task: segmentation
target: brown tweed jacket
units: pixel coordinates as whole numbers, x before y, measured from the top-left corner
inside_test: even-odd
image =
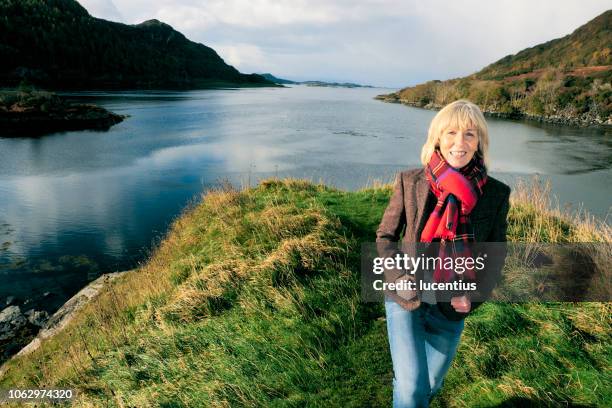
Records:
[[[427,220],[436,203],[435,195],[430,191],[424,168],[402,171],[396,179],[392,196],[377,230],[376,243],[388,242],[392,243],[399,242],[403,233],[402,242],[409,243],[419,242],[419,238]],[[483,190],[483,194],[470,215],[470,222],[473,228],[476,242],[506,242],[506,236],[510,189],[506,184],[489,176]],[[458,313],[447,303],[437,303],[440,309],[450,320],[458,320],[470,314]],[[387,270],[384,279],[388,282],[393,282],[406,272],[399,270]],[[384,294],[406,308],[406,302],[393,291],[386,290]],[[480,305],[478,302],[473,302],[471,311]],[[501,273],[501,266],[497,272]]]

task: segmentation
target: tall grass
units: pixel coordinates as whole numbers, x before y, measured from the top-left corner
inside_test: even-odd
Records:
[[[74,387],[80,392],[73,406],[149,407],[308,406],[390,406],[392,372],[382,305],[360,302],[360,242],[371,241],[392,189],[385,184],[350,193],[300,180],[271,179],[239,192],[227,187],[209,192],[177,219],[146,264],[110,283],[101,294],[81,311],[64,331],[45,341],[37,351],[7,362],[0,387]],[[433,406],[509,406],[570,404],[588,406],[610,406],[610,303],[510,305],[492,303],[483,305],[467,322],[460,348],[441,395],[435,399]],[[609,231],[597,224],[587,225],[544,207],[519,188],[513,197],[509,218],[511,240],[546,239],[574,241],[593,237],[609,241]]]
[[[575,211],[567,209],[561,209],[557,198],[552,195],[550,181],[543,181],[537,177],[529,179],[519,179],[516,186],[513,190],[511,198],[511,210],[509,214],[509,226],[508,237],[509,241],[539,243],[537,242],[556,243],[583,242],[612,242],[612,227],[604,220],[599,220],[581,208]]]

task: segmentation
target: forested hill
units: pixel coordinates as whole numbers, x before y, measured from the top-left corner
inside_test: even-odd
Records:
[[[505,57],[467,77],[442,81],[436,80],[403,89],[389,95],[380,95],[377,99],[428,108],[439,108],[456,99],[466,98],[476,103],[486,112],[492,115],[506,117],[525,117],[542,121],[580,125],[612,125],[612,10],[608,10],[566,36],[546,42]]]
[[[541,69],[557,68],[562,70],[569,71],[584,67],[609,66],[612,62],[612,10],[608,10],[568,35],[525,49],[514,55],[509,55],[483,69],[474,75],[477,79],[502,79],[532,72]]]
[[[170,26],[156,20],[150,20],[137,25],[129,25],[112,22],[92,17],[80,4],[72,0],[0,0],[0,86],[16,86],[24,79],[37,85],[52,88],[190,88],[213,86],[219,84],[254,85],[273,85],[258,74],[245,75],[225,63],[213,49],[191,41]]]

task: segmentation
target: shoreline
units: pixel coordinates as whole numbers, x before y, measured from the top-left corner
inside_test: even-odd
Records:
[[[281,84],[267,83],[236,82],[219,80],[215,81],[205,82],[198,85],[188,86],[167,86],[161,85],[143,86],[133,85],[111,84],[105,86],[97,84],[93,86],[71,86],[70,84],[50,85],[41,86],[41,89],[59,94],[73,92],[102,92],[106,91],[127,92],[145,92],[168,91],[187,91],[217,89],[267,88],[281,88],[286,86]],[[0,85],[0,92],[5,91],[15,91],[19,85],[18,83],[10,84],[5,83]]]
[[[487,117],[510,120],[514,120],[530,122],[544,123],[554,125],[576,127],[576,128],[589,129],[612,130],[612,117],[606,122],[602,122],[592,119],[586,119],[557,116],[550,116],[532,115],[518,112],[516,113],[506,113],[486,110],[482,110],[483,114]],[[395,96],[395,92],[390,94],[377,95],[374,99],[388,103],[402,104],[407,106],[429,110],[441,110],[444,106],[438,104],[430,103],[424,105],[419,103],[403,100]]]
[[[46,322],[30,340],[15,353],[10,355],[7,359],[0,364],[0,377],[1,379],[7,369],[7,363],[18,356],[22,356],[30,353],[39,348],[43,340],[52,337],[64,329],[72,320],[77,312],[98,295],[103,288],[110,282],[125,274],[130,271],[104,273],[90,282],[69,299],[56,311],[50,316]],[[21,339],[15,338],[15,342]]]
[[[35,137],[41,136],[51,133],[78,130],[92,130],[105,131],[129,117],[128,115],[120,115],[99,106],[91,104],[82,104],[71,103],[64,98],[52,92],[25,88],[0,91],[0,136],[8,138]]]
[[[6,112],[0,112],[0,127],[1,137],[8,138],[41,137],[52,133],[83,130],[102,131],[107,131],[113,126],[125,120],[129,116],[116,114],[98,106],[92,105],[74,105],[69,107],[64,111],[47,114],[43,112],[26,112],[22,113]]]

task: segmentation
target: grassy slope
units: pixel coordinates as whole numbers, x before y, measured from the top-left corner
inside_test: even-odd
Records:
[[[607,10],[566,36],[549,41],[523,50],[513,55],[509,55],[477,72],[474,76],[480,79],[503,79],[508,77],[532,72],[538,69],[554,67],[569,70],[581,67],[606,66],[611,64],[612,10]]]
[[[440,108],[457,99],[466,98],[479,105],[482,110],[492,114],[511,117],[523,117],[544,119],[554,122],[582,125],[612,124],[612,51],[609,46],[612,41],[612,10],[608,10],[564,37],[534,46],[503,58],[467,77],[440,81],[431,81],[402,89],[394,93],[378,96],[382,100],[429,108]]]
[[[228,190],[208,193],[200,204],[181,215],[148,263],[133,273],[124,276],[84,310],[69,328],[31,355],[10,361],[8,373],[0,381],[0,389],[12,386],[73,386],[82,391],[77,406],[150,406],[169,407],[192,406],[390,406],[392,372],[382,305],[361,303],[359,284],[359,241],[371,241],[390,194],[389,186],[348,193],[305,182],[268,180],[256,188],[240,192]],[[488,303],[467,320],[461,347],[442,391],[433,406],[487,406],[569,402],[577,406],[612,406],[610,363],[610,303],[512,305]],[[510,215],[511,240],[609,240],[609,236],[586,224],[573,224],[555,214],[542,215],[542,209],[525,201],[538,195],[515,196]]]

